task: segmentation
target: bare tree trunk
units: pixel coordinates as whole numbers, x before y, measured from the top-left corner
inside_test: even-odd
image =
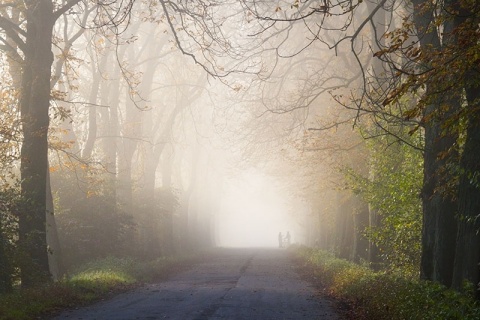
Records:
[[[354,195],[353,203],[354,207],[353,217],[354,237],[352,260],[357,263],[363,260],[367,262],[369,253],[368,251],[369,247],[369,242],[364,235],[365,231],[369,224],[369,209],[368,205],[361,199]]]
[[[54,206],[51,187],[49,170],[47,170],[47,180],[46,221],[46,232],[48,249],[48,253],[49,269],[52,276],[55,281],[59,279],[64,275],[64,270],[62,260],[62,254],[61,249],[54,212]]]
[[[475,117],[469,121],[467,132],[467,138],[461,161],[461,166],[463,173],[460,178],[458,198],[459,210],[459,223],[453,279],[452,286],[459,290],[463,290],[463,281],[470,281],[476,288],[480,282],[480,221],[479,217],[480,207],[480,183],[478,177],[480,170],[480,150],[478,146],[480,145],[480,126],[478,125],[480,120],[480,113],[477,106],[477,111]],[[478,298],[480,296],[479,289],[474,290]],[[476,178],[471,177],[476,173]]]
[[[22,256],[20,261],[22,286],[28,287],[51,280],[51,275],[49,271],[46,234],[46,197],[48,158],[48,140],[51,68],[54,58],[51,49],[53,26],[55,21],[52,1],[44,1],[33,6],[27,6],[27,29],[25,49],[25,56],[22,79],[22,86],[20,102],[23,134],[23,141],[21,151],[21,182],[23,206],[19,219],[19,240]]]
[[[99,73],[92,64],[92,70],[91,70],[93,79],[92,83],[92,87],[90,89],[90,93],[88,111],[88,127],[87,138],[84,146],[82,150],[82,158],[87,159],[91,157],[97,137],[97,109],[98,95],[100,87],[100,82],[102,78],[101,71],[105,68],[107,61],[108,54],[104,54],[98,67],[100,71]]]
[[[348,195],[341,198],[341,202],[338,206],[335,224],[335,236],[336,240],[335,247],[338,252],[339,257],[345,259],[351,259],[353,251],[353,240],[354,236],[353,223],[353,212],[351,202],[351,195]]]
[[[480,292],[477,287],[480,283],[480,220],[479,216],[480,210],[480,110],[480,91],[478,66],[476,70],[470,70],[467,74],[466,94],[467,100],[468,120],[466,132],[466,140],[460,162],[460,169],[461,173],[459,182],[458,197],[458,210],[459,217],[455,261],[453,276],[452,286],[457,289],[461,290],[465,280],[473,284],[476,297],[480,300]],[[467,25],[473,29],[477,26]]]
[[[2,224],[3,220],[0,219],[0,294],[6,293],[12,291],[12,272],[11,263],[7,255],[7,250],[5,245],[7,242],[5,238],[5,230]]]
[[[446,114],[439,114],[441,100],[434,101],[424,111],[424,118],[429,120],[425,122],[424,180],[422,193],[423,211],[422,238],[422,252],[420,274],[422,279],[438,281],[448,286],[450,284],[455,242],[455,221],[454,216],[456,209],[456,203],[451,199],[441,194],[438,189],[448,177],[440,178],[440,171],[445,164],[447,160],[442,160],[441,154],[447,154],[455,141],[455,136],[443,134],[443,124]],[[421,48],[427,52],[431,50],[441,50],[441,44],[436,29],[430,25],[434,19],[432,10],[424,9],[425,1],[415,0],[413,4],[415,8],[414,13],[414,21],[419,37]],[[427,86],[427,96],[436,90],[432,85]]]
[[[169,199],[164,209],[164,225],[162,229],[164,232],[163,239],[163,243],[164,253],[171,256],[174,252],[174,229],[174,221],[173,217],[174,213],[173,203]],[[165,192],[173,193],[172,178],[173,154],[173,146],[171,146],[168,151],[170,152],[164,152],[162,164],[162,185]]]
[[[368,260],[372,269],[375,270],[379,270],[382,268],[383,262],[381,255],[380,247],[372,241],[369,241],[368,256]],[[370,205],[368,206],[369,216],[369,227],[377,227],[381,225],[381,219],[380,215],[376,209]]]

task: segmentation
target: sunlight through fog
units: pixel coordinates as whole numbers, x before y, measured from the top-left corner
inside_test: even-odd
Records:
[[[261,172],[251,170],[243,174],[241,178],[235,181],[231,181],[227,188],[222,204],[222,214],[217,217],[217,244],[221,246],[246,247],[271,247],[278,246],[278,232],[285,234],[288,230],[292,233],[293,225],[287,211],[287,203],[288,199],[284,195],[280,194],[278,189],[273,180],[260,173]]]

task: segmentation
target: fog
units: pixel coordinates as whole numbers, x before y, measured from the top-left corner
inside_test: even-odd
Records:
[[[88,2],[80,2],[78,10],[72,10],[54,24],[52,49],[55,59],[51,69],[51,105],[46,109],[50,116],[49,133],[47,206],[54,215],[47,215],[49,245],[54,252],[63,252],[62,262],[68,267],[110,255],[129,255],[149,259],[214,246],[237,247],[278,247],[278,234],[290,233],[292,243],[324,246],[332,249],[353,241],[354,215],[363,205],[352,205],[357,197],[343,188],[345,168],[364,172],[366,168],[364,134],[354,130],[352,125],[357,113],[341,105],[346,101],[343,95],[362,87],[354,63],[370,61],[371,52],[354,52],[342,44],[333,52],[330,47],[349,34],[351,27],[341,27],[349,18],[324,21],[329,30],[339,29],[338,38],[326,33],[320,42],[314,30],[319,27],[314,17],[307,16],[301,24],[297,23],[298,8],[286,2],[272,14],[270,5],[256,7],[257,14],[282,18],[270,26],[261,19],[255,20],[245,1],[221,2],[207,10],[181,2],[144,7],[145,2],[134,2],[128,19],[111,22],[98,21],[103,17],[120,17],[114,14],[93,14]],[[19,86],[19,64],[3,51],[2,56],[2,83]],[[4,171],[17,176],[21,162],[18,131],[6,147],[14,156]],[[15,95],[4,94],[5,117],[19,118]],[[370,30],[366,26],[361,37],[368,39]],[[291,13],[292,22],[280,17]],[[106,6],[97,10],[115,10]]]
[[[215,246],[238,247],[278,247],[279,235],[291,234],[291,243],[325,249],[344,259],[369,264],[375,269],[421,271],[423,278],[461,289],[464,278],[475,285],[480,282],[478,238],[479,161],[479,103],[478,36],[478,1],[314,0],[127,0],[123,1],[41,0],[0,2],[0,262],[0,274],[7,277],[0,282],[0,292],[11,290],[18,279],[26,287],[53,277],[59,278],[85,263],[112,256],[150,261],[169,256],[197,253]]]
[[[292,213],[288,211],[288,200],[287,196],[278,190],[278,185],[270,178],[258,170],[250,169],[240,173],[240,176],[235,180],[227,181],[225,189],[225,194],[221,201],[220,210],[221,214],[216,217],[216,226],[218,229],[216,237],[217,245],[231,247],[278,247],[278,232],[285,234],[289,230],[292,235],[295,224]]]

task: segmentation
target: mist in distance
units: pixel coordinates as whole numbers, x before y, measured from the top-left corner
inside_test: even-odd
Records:
[[[296,230],[296,223],[292,213],[288,211],[288,195],[282,193],[276,183],[257,170],[250,169],[242,172],[237,180],[228,181],[226,187],[225,194],[221,200],[221,213],[216,218],[216,245],[228,247],[278,247],[278,233],[281,232],[284,236],[288,230],[292,236]]]

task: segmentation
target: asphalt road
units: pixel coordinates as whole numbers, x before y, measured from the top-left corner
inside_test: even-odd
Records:
[[[100,302],[92,306],[65,312],[55,318],[57,320],[92,319],[179,319],[183,320],[192,319],[196,320],[213,319],[256,319],[267,320],[296,319],[341,319],[332,308],[330,301],[323,299],[317,293],[314,286],[300,279],[286,251],[279,249],[218,249],[203,262],[173,276],[168,280],[155,284],[151,284],[133,291],[121,294],[107,301]]]

